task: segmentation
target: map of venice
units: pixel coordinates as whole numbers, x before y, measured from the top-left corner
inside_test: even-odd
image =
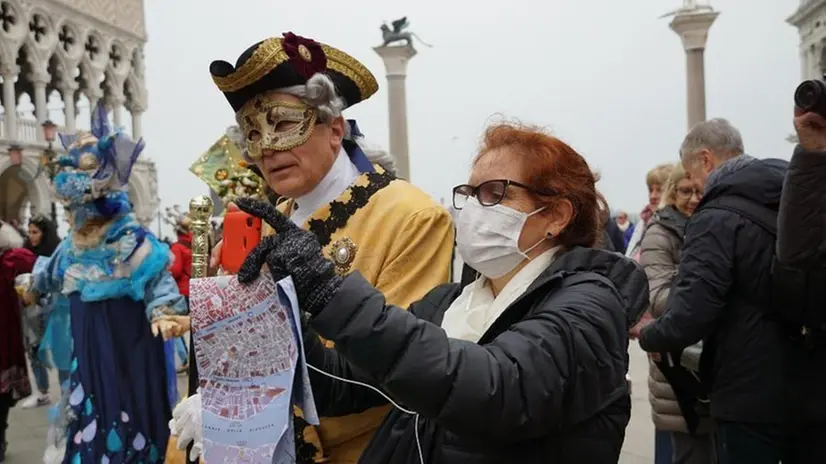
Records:
[[[267,274],[249,285],[241,285],[233,275],[191,280],[191,315],[204,415],[205,461],[212,463],[271,463],[276,445],[288,427],[291,408],[291,395],[300,348],[293,309],[279,301],[277,285]]]

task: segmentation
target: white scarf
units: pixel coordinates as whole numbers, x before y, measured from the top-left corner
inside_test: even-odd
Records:
[[[487,278],[481,277],[465,287],[460,295],[446,311],[441,326],[449,337],[478,343],[482,336],[510,305],[526,292],[528,288],[552,263],[559,247],[554,247],[533,259],[515,275],[495,298]]]

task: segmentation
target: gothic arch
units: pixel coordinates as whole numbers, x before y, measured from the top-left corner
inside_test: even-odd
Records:
[[[138,76],[143,77],[144,67],[145,67],[143,49],[141,45],[136,45],[132,51],[131,56],[131,67],[134,74]]]
[[[24,37],[28,30],[28,26],[27,17],[24,9],[18,0],[0,0],[0,38],[7,40],[18,41]],[[14,22],[6,22],[6,17],[14,18]]]
[[[108,58],[108,50],[109,44],[105,36],[95,29],[88,29],[83,36],[83,54],[82,61],[86,62],[90,65],[96,68],[101,69],[105,68]]]
[[[82,57],[84,49],[83,35],[79,27],[70,20],[67,19],[57,24],[56,29],[58,42],[56,49],[61,59],[70,62],[77,63]]]
[[[57,47],[58,39],[54,22],[48,13],[40,7],[36,7],[30,12],[27,23],[27,31],[25,42],[27,44],[32,55],[30,59],[38,61],[31,64],[35,65],[39,63],[45,66]]]
[[[107,69],[109,69],[115,74],[122,78],[128,74],[130,70],[130,60],[128,50],[124,43],[115,37],[108,45],[107,52]]]
[[[103,93],[102,83],[104,78],[103,73],[94,68],[89,61],[84,58],[78,65],[78,74],[77,79],[80,91],[78,94],[82,93],[88,98],[100,98]]]
[[[145,108],[146,104],[146,97],[143,86],[140,80],[136,75],[133,70],[127,77],[124,84],[124,92],[126,99],[126,106],[130,108]]]
[[[51,196],[48,179],[42,174],[27,185],[27,195],[34,214],[40,213],[45,214],[49,213],[51,208],[50,201]],[[38,166],[38,159],[24,156],[23,162],[20,167],[29,178],[33,178],[37,174]],[[12,165],[9,157],[0,157],[0,176],[8,170]]]
[[[36,51],[27,39],[20,46],[15,57],[15,62],[20,71],[15,84],[15,101],[19,104],[20,97],[26,93],[33,102],[34,100],[34,90],[30,78],[30,74],[35,68],[37,64],[37,58]]]

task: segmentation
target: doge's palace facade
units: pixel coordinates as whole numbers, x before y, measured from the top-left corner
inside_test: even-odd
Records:
[[[143,0],[0,0],[0,77],[2,81],[3,122],[0,126],[0,219],[22,218],[24,205],[28,200],[33,212],[48,213],[51,201],[46,176],[41,176],[27,182],[37,171],[40,155],[47,146],[41,126],[48,118],[48,97],[57,91],[62,99],[65,124],[58,130],[69,132],[76,130],[78,100],[84,95],[92,109],[101,100],[109,107],[114,125],[120,125],[125,111],[131,114],[131,135],[136,139],[142,136],[142,116],[147,107],[147,94],[145,85],[143,48],[146,41]],[[147,225],[152,221],[159,204],[157,189],[157,175],[154,163],[143,159],[137,164],[129,185],[129,193],[139,220]],[[34,105],[34,120],[22,118],[18,109],[20,97],[26,93]],[[12,145],[23,149],[22,163],[8,155]],[[53,148],[62,149],[57,142]]]

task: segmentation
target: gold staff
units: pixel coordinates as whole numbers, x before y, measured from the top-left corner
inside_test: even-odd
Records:
[[[207,277],[210,250],[209,243],[209,238],[211,230],[210,225],[210,221],[213,211],[213,204],[211,199],[206,196],[200,196],[193,198],[190,202],[190,211],[192,238],[191,249],[192,253],[191,266],[191,278],[202,278]]]
[[[203,278],[208,276],[210,221],[213,209],[213,204],[210,198],[204,195],[191,199],[190,208],[192,239],[191,248],[192,252],[191,269],[191,278]],[[168,339],[181,336],[191,329],[191,316],[165,315],[153,321],[153,333],[163,335],[164,339]]]

